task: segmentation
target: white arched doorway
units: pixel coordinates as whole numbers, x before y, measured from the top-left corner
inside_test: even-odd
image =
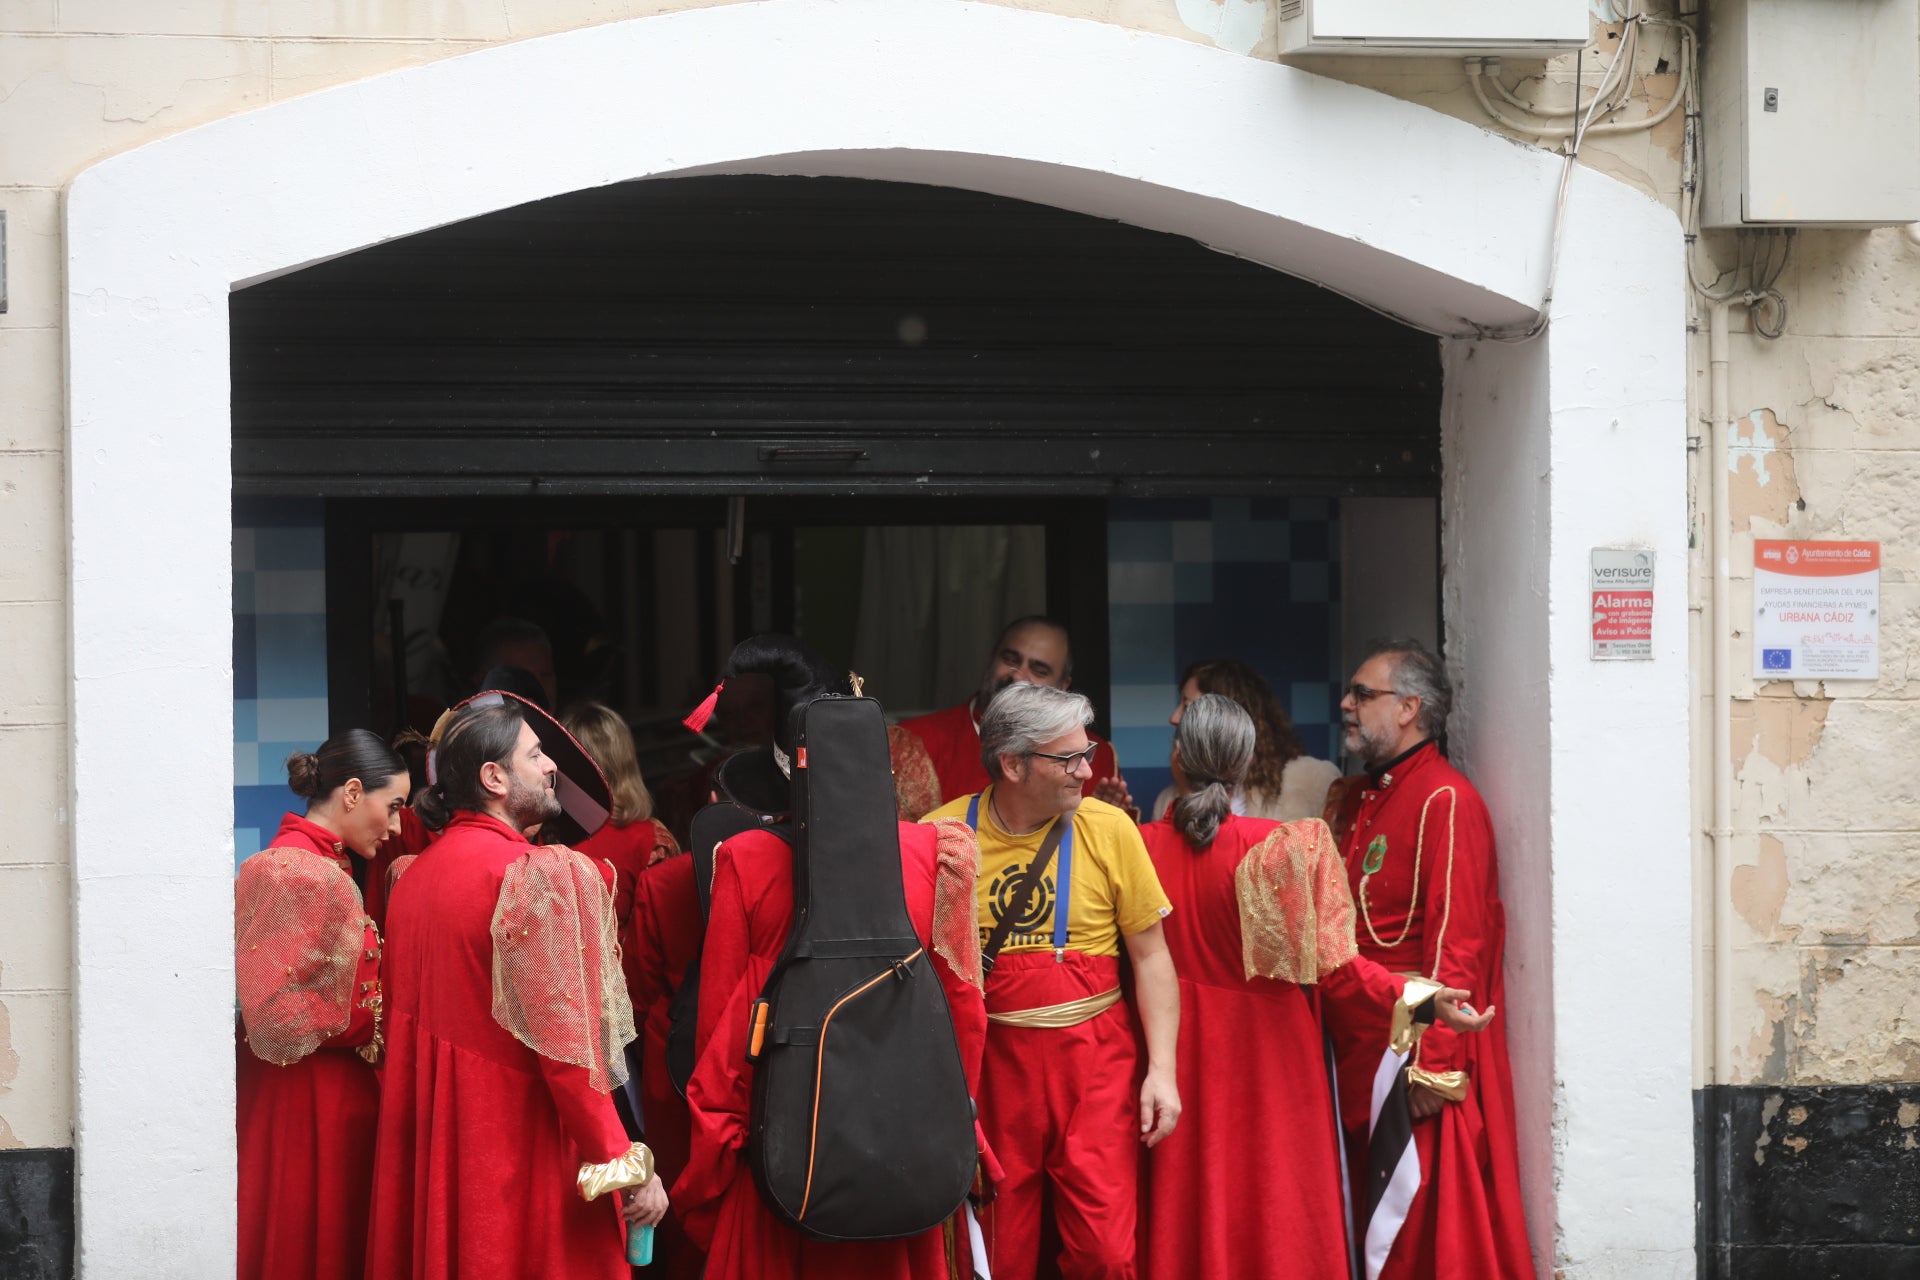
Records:
[[[231,838],[228,292],[236,287],[437,225],[604,183],[705,171],[864,176],[975,188],[1173,232],[1336,289],[1442,335],[1525,322],[1545,290],[1559,161],[1417,106],[1301,72],[1111,26],[970,4],[771,0],[601,26],[496,48],[330,90],[205,126],[105,161],[76,179],[68,198],[76,1042],[81,1265],[86,1273],[224,1274],[232,1269]],[[1463,697],[1454,737],[1497,815],[1510,923],[1508,996],[1535,1251],[1577,1276],[1690,1272],[1692,1242],[1688,995],[1687,661],[1680,570],[1686,559],[1684,280],[1678,228],[1668,211],[1618,183],[1582,170],[1572,184],[1551,327],[1531,344],[1444,337],[1446,615]],[[1623,543],[1653,548],[1663,566],[1652,663],[1587,661],[1587,549]],[[169,821],[169,845],[155,853],[154,817]]]

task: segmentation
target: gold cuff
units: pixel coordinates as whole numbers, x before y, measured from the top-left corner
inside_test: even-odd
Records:
[[[577,1185],[582,1199],[590,1201],[609,1191],[646,1185],[654,1176],[654,1158],[649,1148],[643,1143],[635,1142],[624,1155],[600,1164],[583,1163],[577,1176]]]
[[[1451,1102],[1460,1102],[1465,1098],[1469,1082],[1468,1074],[1464,1071],[1432,1072],[1411,1065],[1408,1069],[1408,1083],[1420,1085]]]
[[[1416,1024],[1414,1016],[1415,1010],[1444,988],[1443,984],[1418,976],[1408,976],[1402,994],[1393,1007],[1390,1040],[1390,1046],[1396,1054],[1407,1054],[1417,1042],[1425,1024]]]
[[[1120,988],[1116,987],[1105,992],[1050,1006],[988,1014],[989,1020],[998,1024],[1029,1028],[1057,1029],[1077,1025],[1103,1013],[1119,1002],[1121,997]]]
[[[369,1065],[378,1066],[384,1050],[383,1011],[383,994],[377,990],[361,1006],[370,1010],[373,1016],[373,1031],[368,1042],[357,1047],[356,1052]]]

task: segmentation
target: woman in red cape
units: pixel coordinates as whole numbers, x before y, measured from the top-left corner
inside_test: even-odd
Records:
[[[814,1277],[857,1280],[945,1280],[952,1258],[966,1275],[966,1228],[956,1222],[896,1241],[826,1242],[810,1239],[775,1218],[762,1201],[745,1159],[753,1071],[745,1058],[749,1011],[788,939],[794,902],[791,848],[770,832],[751,831],[726,841],[717,852],[711,913],[702,954],[698,1061],[688,1094],[693,1126],[691,1162],[672,1190],[673,1205],[696,1243],[708,1249],[707,1280]],[[986,1027],[985,1002],[978,985],[978,935],[972,920],[978,857],[972,834],[961,822],[900,825],[901,860],[908,910],[918,937],[927,947],[948,1002],[970,1091],[977,1091]],[[950,907],[936,912],[936,897]]]
[[[1186,708],[1176,734],[1174,767],[1186,792],[1166,818],[1141,830],[1163,887],[1177,908],[1163,925],[1180,981],[1182,1015],[1177,1067],[1185,1109],[1178,1129],[1144,1158],[1139,1258],[1142,1280],[1228,1275],[1238,1280],[1348,1280],[1350,1272],[1338,1129],[1329,1082],[1322,1019],[1350,1008],[1378,1014],[1384,1045],[1390,1022],[1404,1038],[1412,1036],[1413,1006],[1437,994],[1436,1013],[1466,1031],[1487,1020],[1460,1015],[1450,1003],[1465,994],[1399,977],[1357,956],[1345,870],[1324,824],[1317,819],[1288,823],[1232,816],[1229,801],[1252,755],[1255,728],[1243,709],[1223,695],[1203,695]]]
[[[654,801],[641,772],[631,729],[617,711],[599,702],[583,702],[567,709],[561,723],[579,741],[607,779],[611,800],[609,819],[599,830],[574,844],[575,849],[596,861],[605,860],[613,867],[612,891],[617,924],[624,931],[634,909],[638,880],[647,868],[681,852],[667,825],[653,817]]]
[[[287,814],[269,848],[243,862],[236,883],[236,966],[244,1037],[237,1054],[238,1274],[241,1280],[351,1280],[362,1275],[378,1095],[375,1070],[381,1046],[380,938],[350,875],[349,851],[365,859],[397,828],[411,782],[402,759],[371,733],[355,729],[288,760],[289,787],[309,801],[305,816]]]

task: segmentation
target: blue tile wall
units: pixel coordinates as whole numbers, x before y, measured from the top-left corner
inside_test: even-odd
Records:
[[[325,630],[325,568],[323,507],[318,501],[244,500],[235,501],[233,545],[234,647],[234,826],[236,862],[261,849],[277,830],[282,814],[302,804],[285,786],[285,759],[296,750],[311,750],[325,739],[328,727]]]
[[[1143,810],[1172,779],[1166,764],[1173,734],[1166,720],[1176,700],[1178,675],[1189,662],[1212,657],[1237,657],[1265,674],[1291,716],[1309,753],[1330,759],[1336,737],[1340,617],[1337,503],[1323,498],[1225,498],[1221,499],[1117,499],[1109,504],[1108,552],[1113,736],[1124,774]]]

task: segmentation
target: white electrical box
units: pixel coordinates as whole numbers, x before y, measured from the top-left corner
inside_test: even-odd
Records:
[[[1279,41],[1281,54],[1353,53],[1376,54],[1548,56],[1581,48],[1590,36],[1590,10],[1587,0],[1279,0]]]
[[[1920,4],[1913,0],[1710,0],[1704,37],[1702,225],[1712,227],[1815,225],[1863,227],[1920,221]]]

